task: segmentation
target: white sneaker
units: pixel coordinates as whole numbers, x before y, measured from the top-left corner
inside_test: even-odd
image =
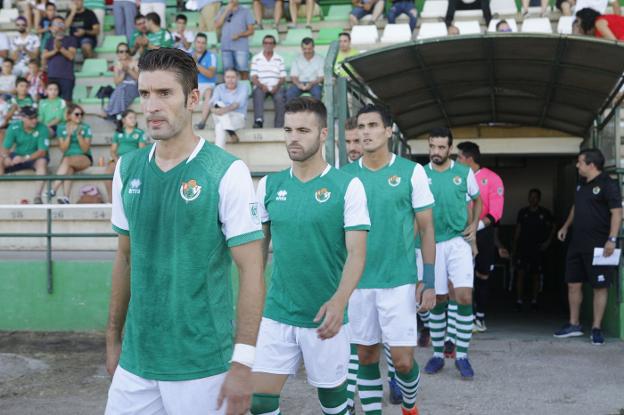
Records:
[[[487,329],[484,320],[475,318],[474,320],[473,327],[473,333],[481,333],[486,331]]]

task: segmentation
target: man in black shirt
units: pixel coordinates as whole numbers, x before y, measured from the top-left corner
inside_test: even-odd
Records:
[[[549,210],[539,205],[541,198],[541,190],[534,188],[529,191],[528,200],[529,206],[521,209],[517,216],[517,224],[514,237],[513,256],[516,266],[516,289],[517,299],[516,306],[521,312],[524,298],[524,282],[527,276],[531,276],[532,286],[532,294],[531,305],[534,310],[537,306],[537,300],[540,288],[540,275],[542,271],[543,254],[548,248],[554,235],[554,229],[552,215]]]
[[[90,9],[84,8],[84,0],[73,0],[70,6],[70,10],[66,18],[65,25],[70,28],[70,35],[76,38],[79,46],[85,58],[91,58],[95,56],[94,50],[97,43],[97,37],[99,33],[99,22],[94,12]]]
[[[604,158],[598,149],[585,149],[579,155],[576,164],[581,181],[576,190],[575,202],[565,223],[558,233],[559,240],[564,241],[570,226],[574,226],[566,261],[566,280],[568,284],[568,295],[570,311],[570,321],[553,335],[560,338],[583,335],[580,323],[580,308],[582,301],[582,282],[589,282],[593,288],[593,322],[591,334],[592,344],[603,344],[604,340],[601,330],[601,325],[607,301],[608,289],[616,273],[617,267],[594,266],[592,262],[594,248],[604,248],[604,257],[613,255],[622,221],[622,198],[618,182],[603,172]]]

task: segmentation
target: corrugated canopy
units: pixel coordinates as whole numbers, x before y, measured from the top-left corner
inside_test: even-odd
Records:
[[[346,60],[355,72],[379,99],[389,107],[397,124],[406,137],[415,137],[437,126],[455,127],[491,123],[500,123],[542,127],[561,131],[578,136],[585,136],[595,117],[611,97],[611,93],[624,72],[624,47],[620,44],[586,37],[518,34],[486,34],[488,35],[449,37],[406,43],[365,53]]]

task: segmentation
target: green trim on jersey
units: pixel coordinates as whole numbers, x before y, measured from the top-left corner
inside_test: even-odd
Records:
[[[117,233],[125,236],[129,236],[130,235],[129,231],[120,228],[114,225],[112,225],[112,227],[113,231]]]

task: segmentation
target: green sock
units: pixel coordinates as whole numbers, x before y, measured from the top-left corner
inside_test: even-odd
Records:
[[[357,381],[359,362],[357,348],[357,344],[351,344],[350,359],[348,368],[347,381],[347,403],[349,408],[354,408],[354,399]]]
[[[415,405],[416,399],[419,386],[420,376],[419,365],[413,360],[413,368],[407,373],[397,372],[396,379],[402,393],[403,403],[403,407],[406,409],[412,409]]]
[[[334,388],[318,388],[317,391],[323,414],[326,415],[347,415],[347,385],[345,381],[342,385]]]
[[[429,325],[432,344],[434,352],[433,357],[443,357],[444,339],[446,328],[446,319],[445,312],[448,304],[445,302],[436,305],[430,312],[430,320]]]
[[[456,357],[457,359],[466,358],[472,334],[473,316],[473,309],[471,304],[467,305],[463,305],[459,304],[457,312],[457,325]]]
[[[364,413],[367,415],[382,415],[383,384],[379,367],[379,362],[367,365],[359,365],[357,384],[358,392]]]
[[[457,313],[458,305],[456,301],[450,300],[448,305],[447,320],[447,331],[445,340],[448,340],[456,344],[456,325]]]
[[[388,369],[388,381],[390,381],[395,378],[395,372],[396,372],[395,368],[393,364],[390,348],[390,346],[384,343],[383,346],[384,354],[385,356]]]
[[[252,415],[280,415],[281,413],[279,407],[280,395],[264,394],[253,394],[252,399],[251,407],[250,411]]]

